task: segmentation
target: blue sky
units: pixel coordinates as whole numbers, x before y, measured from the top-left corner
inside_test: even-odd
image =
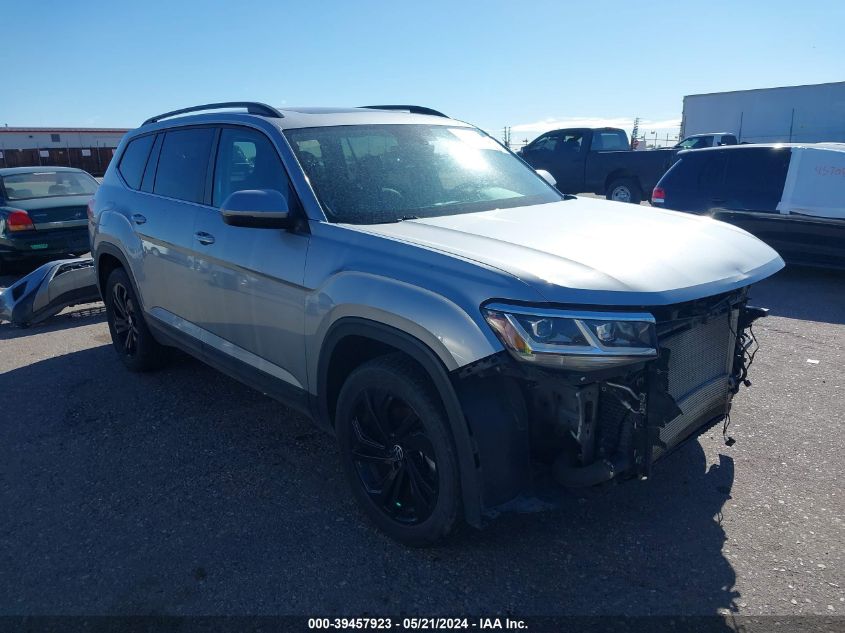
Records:
[[[526,2],[271,2],[174,0],[133,2],[4,2],[2,7],[4,76],[0,91],[0,126],[135,126],[151,114],[204,102],[247,99],[278,105],[362,105],[376,103],[413,103],[430,106],[495,133],[510,124],[515,140],[574,122],[628,126],[635,115],[647,121],[643,128],[677,131],[684,94],[845,80],[845,2],[754,1]]]

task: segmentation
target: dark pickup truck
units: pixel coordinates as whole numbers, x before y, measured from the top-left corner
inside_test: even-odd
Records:
[[[638,203],[648,195],[661,177],[675,161],[676,149],[631,151],[625,130],[613,128],[570,128],[551,131],[541,135],[516,153],[534,168],[546,170],[555,178],[557,188],[564,193],[581,193],[588,192],[605,195],[608,199],[626,202]]]

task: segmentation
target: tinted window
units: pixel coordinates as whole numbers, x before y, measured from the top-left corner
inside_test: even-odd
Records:
[[[213,194],[213,204],[218,207],[233,192],[248,189],[271,189],[281,192],[288,200],[290,206],[290,184],[285,171],[276,151],[269,139],[261,133],[253,130],[245,129],[224,128],[221,133],[216,165]]]
[[[681,187],[688,189],[695,186],[699,174],[702,161],[692,157],[683,157],[677,161],[661,179],[661,186],[666,187]]]
[[[713,145],[714,136],[701,136],[697,137],[693,137],[685,139],[676,145],[677,148],[686,149],[697,149],[709,147]]]
[[[774,211],[781,198],[790,158],[790,151],[786,149],[763,148],[739,149],[725,152],[727,161],[723,196],[726,200],[726,208],[760,211]]]
[[[580,151],[583,135],[575,133],[566,134],[562,133],[555,133],[557,134],[543,136],[534,141],[527,149],[532,151],[565,152],[576,152]]]
[[[546,135],[537,139],[530,144],[527,149],[535,151],[554,151],[558,143],[558,138],[550,135]]]
[[[699,189],[704,195],[714,196],[723,189],[726,158],[723,153],[715,153],[710,152],[703,154],[700,162],[698,184]]]
[[[620,130],[612,130],[608,131],[595,131],[592,138],[591,150],[595,151],[624,150],[629,150],[627,138],[624,132]]]
[[[155,178],[154,193],[192,202],[202,202],[210,152],[214,134],[212,128],[196,128],[190,129],[167,131],[163,142]]]
[[[126,182],[132,189],[139,189],[140,187],[146,163],[154,137],[153,135],[147,135],[130,141],[125,150],[121,159],[118,169]]]

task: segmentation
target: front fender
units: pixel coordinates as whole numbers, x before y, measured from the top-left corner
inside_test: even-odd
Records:
[[[317,385],[318,358],[327,334],[332,326],[341,319],[353,317],[380,323],[406,333],[425,345],[436,355],[447,371],[451,371],[502,350],[501,344],[483,320],[479,309],[476,315],[440,295],[421,287],[388,277],[362,272],[339,272],[309,298],[306,308],[308,333],[306,343],[309,385]]]
[[[451,379],[442,363],[430,347],[406,332],[381,323],[355,317],[344,317],[334,322],[325,337],[318,361],[318,392],[316,417],[327,422],[330,418],[327,399],[329,362],[337,345],[347,336],[363,336],[388,345],[404,353],[415,360],[429,377],[438,393],[446,413],[457,453],[465,518],[469,524],[478,527],[482,526],[483,490],[477,452],[459,399]]]

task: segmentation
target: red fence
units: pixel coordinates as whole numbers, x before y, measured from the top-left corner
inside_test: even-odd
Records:
[[[115,148],[109,147],[100,147],[78,148],[71,147],[69,148],[33,149],[4,149],[0,158],[0,167],[49,166],[69,166],[85,170],[95,176],[103,176],[114,153]]]

